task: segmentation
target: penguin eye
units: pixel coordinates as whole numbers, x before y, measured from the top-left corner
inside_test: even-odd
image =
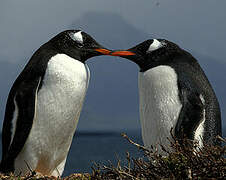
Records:
[[[79,42],[76,42],[76,45],[80,48],[84,46],[85,45]]]

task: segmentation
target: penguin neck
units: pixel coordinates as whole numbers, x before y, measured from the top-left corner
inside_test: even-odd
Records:
[[[162,65],[168,65],[172,64],[177,63],[178,59],[180,59],[187,54],[184,50],[181,49],[177,46],[172,46],[172,45],[167,47],[161,48],[151,52],[147,52],[146,54],[141,53],[140,54],[138,50],[135,56],[130,57],[130,60],[137,64],[140,68],[140,72],[144,72],[152,68]]]
[[[84,64],[85,64],[86,59],[84,60],[81,56],[81,52],[78,50],[77,49],[68,47],[64,45],[63,47],[62,44],[57,42],[56,44],[54,41],[50,41],[44,45],[47,47],[44,47],[49,49],[49,51],[55,51],[55,55],[60,54],[64,54],[70,57],[79,61]]]
[[[178,63],[175,60],[182,56],[181,55],[180,53],[172,52],[170,53],[154,54],[147,54],[141,61],[137,62],[135,62],[139,65],[140,69],[140,72],[144,72],[150,69],[160,66],[164,65],[169,66],[170,66],[174,63]]]

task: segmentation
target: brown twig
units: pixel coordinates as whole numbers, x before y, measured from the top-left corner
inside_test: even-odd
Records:
[[[31,174],[23,179],[26,180],[27,180],[33,177],[35,177],[36,173],[33,169],[32,171],[32,169],[27,162],[27,161],[24,160],[25,163],[29,170]]]
[[[217,135],[216,138],[225,143],[226,143],[226,138],[220,137],[222,136]]]
[[[121,136],[125,138],[125,140],[126,138],[128,142],[134,145],[140,149],[147,152],[150,152],[146,147],[134,142],[134,141],[131,140],[125,133],[121,133]]]

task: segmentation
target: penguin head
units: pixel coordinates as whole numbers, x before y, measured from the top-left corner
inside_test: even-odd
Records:
[[[60,33],[50,40],[50,43],[56,48],[59,53],[63,53],[82,62],[84,62],[88,59],[95,56],[102,55],[108,55],[111,51],[105,48],[98,43],[88,34],[80,30],[67,30]]]
[[[174,56],[179,53],[180,53],[181,49],[175,44],[171,42],[164,39],[149,39],[127,50],[116,50],[111,52],[110,55],[113,56],[119,56],[130,60],[134,62],[140,67],[141,71],[144,71],[153,67],[155,67],[161,65],[172,63],[174,60],[174,58],[169,58],[173,56]]]

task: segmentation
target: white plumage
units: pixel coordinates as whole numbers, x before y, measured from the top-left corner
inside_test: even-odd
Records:
[[[147,53],[150,52],[154,51],[164,46],[166,44],[164,42],[160,42],[156,39],[153,39],[153,43],[151,44],[150,45],[147,51]]]
[[[81,33],[83,32],[81,31],[79,31],[75,33],[70,33],[71,38],[76,41],[82,44],[83,44],[83,37]]]
[[[148,70],[144,72],[139,72],[139,85],[140,107],[140,118],[142,130],[142,136],[144,144],[146,147],[150,148],[151,145],[155,145],[160,143],[163,145],[168,145],[169,143],[166,137],[170,137],[170,130],[175,127],[182,105],[179,99],[178,92],[177,79],[177,75],[174,70],[174,69],[168,66],[162,66],[158,66]]]
[[[17,103],[15,99],[16,99],[16,95],[13,100],[15,108],[13,115],[12,123],[12,127],[11,132],[12,134],[10,142],[10,146],[12,144],[13,138],[15,134],[16,126],[18,115],[18,107]]]
[[[204,108],[203,110],[203,117],[200,123],[195,131],[194,136],[194,141],[195,139],[198,143],[200,149],[201,148],[203,147],[203,143],[204,127],[206,113]],[[205,105],[205,101],[204,97],[200,94],[200,98],[203,104],[204,105]]]
[[[25,160],[32,169],[47,175],[60,176],[63,172],[66,160],[73,136],[76,129],[89,81],[89,72],[87,72],[88,68],[85,64],[64,54],[57,54],[49,60],[44,78],[42,84],[42,86],[36,96],[36,100],[35,115],[31,131],[27,140],[22,150],[15,160],[15,173],[19,173],[21,170],[24,173],[29,171],[25,163]]]

